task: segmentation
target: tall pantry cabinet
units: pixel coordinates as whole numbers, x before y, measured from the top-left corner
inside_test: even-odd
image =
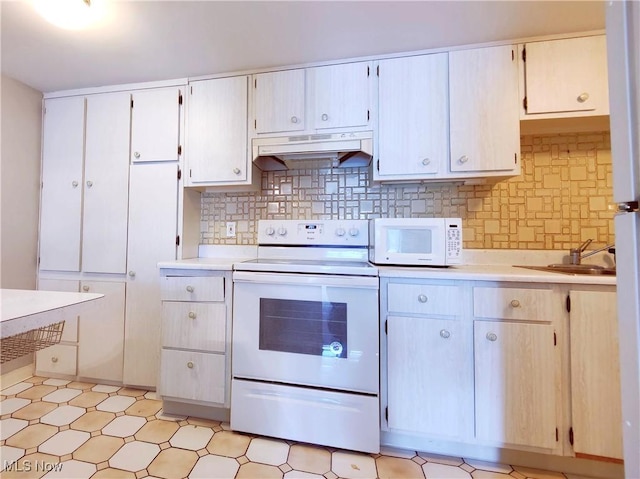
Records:
[[[80,316],[75,357],[67,347],[66,370],[54,367],[58,359],[42,353],[36,356],[36,372],[74,375],[83,378],[123,383],[130,386],[155,387],[157,380],[157,357],[159,353],[160,299],[157,262],[175,259],[179,242],[178,213],[181,149],[182,87],[174,85],[141,90],[109,92],[45,99],[39,265],[39,289],[51,289],[62,280],[76,284],[80,290],[106,294],[101,310]]]

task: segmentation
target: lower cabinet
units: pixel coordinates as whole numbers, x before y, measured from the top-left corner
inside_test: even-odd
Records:
[[[230,401],[230,388],[231,288],[231,272],[218,271],[161,269],[162,325],[161,333],[160,376],[158,393],[163,399],[165,412],[173,413],[203,415],[190,412],[189,406],[201,406],[228,409]]]
[[[615,462],[622,457],[619,373],[615,286],[426,279],[393,275],[381,277],[381,389],[383,444],[450,455],[472,447],[480,455],[499,448],[562,456],[571,456]]]

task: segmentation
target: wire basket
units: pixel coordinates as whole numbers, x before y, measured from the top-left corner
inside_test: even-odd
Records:
[[[56,344],[60,342],[64,327],[65,320],[53,324],[5,338],[0,339],[1,359],[1,364]]]

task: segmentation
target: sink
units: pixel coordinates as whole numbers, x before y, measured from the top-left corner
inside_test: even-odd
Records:
[[[516,267],[542,271],[552,272],[564,274],[593,275],[616,275],[616,268],[606,268],[598,265],[582,264],[578,265],[564,264],[551,264],[546,266],[535,266],[513,265]]]

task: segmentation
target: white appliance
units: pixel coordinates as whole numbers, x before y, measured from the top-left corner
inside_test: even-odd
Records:
[[[300,135],[280,137],[262,137],[253,139],[252,144],[254,163],[260,169],[266,171],[309,168],[344,167],[362,167],[370,164],[373,153],[373,131],[362,131],[360,132]]]
[[[640,376],[640,221],[638,209],[640,198],[640,25],[640,1],[609,1],[607,5],[606,22],[612,153],[614,189],[614,201],[618,203],[619,212],[615,219],[616,239],[617,287],[622,400],[624,457],[625,477],[640,478]]]
[[[379,315],[378,306],[379,286],[377,269],[367,262],[367,222],[363,220],[319,220],[259,221],[258,259],[237,264],[233,273],[234,291],[231,414],[231,426],[233,430],[366,452],[378,452],[380,444],[379,403]]]
[[[462,263],[463,246],[462,241],[462,224],[460,218],[380,218],[369,220],[369,259],[372,263],[381,264],[435,266],[448,266]]]

